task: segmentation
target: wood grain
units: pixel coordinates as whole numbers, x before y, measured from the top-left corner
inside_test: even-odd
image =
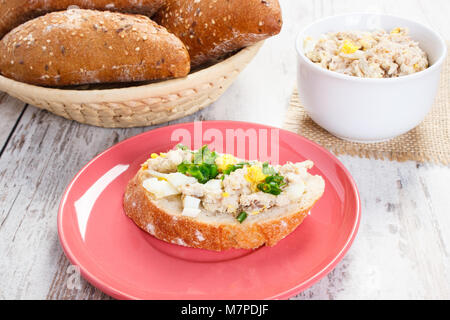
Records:
[[[9,139],[26,107],[26,104],[18,100],[13,98],[2,92],[0,92],[0,115],[1,113],[0,122],[0,156],[3,151]]]
[[[300,294],[296,299],[436,299],[450,297],[450,285],[449,278],[450,262],[448,252],[450,237],[446,231],[450,223],[449,211],[450,200],[443,195],[448,188],[450,173],[448,167],[425,165],[419,165],[414,162],[402,163],[363,159],[341,156],[340,159],[350,171],[356,180],[362,199],[362,218],[359,232],[353,245],[344,259],[328,276],[314,286]]]
[[[108,129],[96,128],[68,121],[0,94],[0,145],[4,145],[0,161],[0,299],[110,299],[82,279],[79,289],[69,289],[69,263],[63,253],[58,240],[56,218],[60,197],[73,176],[94,156],[118,142],[151,128],[123,129]],[[450,232],[450,199],[449,195],[450,167],[372,160],[340,156],[341,160],[353,175],[360,190],[362,201],[362,218],[360,230],[352,247],[346,256],[331,273],[307,290],[294,299],[384,299],[433,298],[450,299]],[[450,1],[444,0],[371,0],[303,0],[299,1],[281,0],[285,23],[281,35],[268,41],[255,59],[219,101],[201,112],[178,121],[229,119],[256,122],[281,127],[296,77],[294,41],[297,32],[307,24],[326,15],[356,11],[376,11],[405,16],[427,24],[450,39]]]

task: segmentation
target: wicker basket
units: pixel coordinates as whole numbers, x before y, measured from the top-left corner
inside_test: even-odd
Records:
[[[94,126],[122,128],[153,125],[177,119],[191,114],[206,107],[219,98],[256,54],[264,42],[261,42],[243,49],[225,60],[207,68],[194,72],[183,78],[142,85],[111,89],[82,90],[46,88],[22,83],[0,76],[0,90],[27,103],[49,111],[65,118]]]

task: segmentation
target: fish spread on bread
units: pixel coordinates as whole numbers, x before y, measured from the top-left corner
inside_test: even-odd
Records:
[[[125,193],[124,203],[126,213],[138,226],[162,240],[191,247],[215,250],[223,250],[231,248],[256,248],[262,245],[273,245],[293,231],[304,219],[313,205],[323,195],[325,184],[322,177],[308,173],[313,166],[313,161],[307,161],[273,166],[266,162],[241,160],[229,154],[222,154],[212,151],[206,146],[194,151],[179,145],[175,150],[159,154],[153,153],[130,182]]]

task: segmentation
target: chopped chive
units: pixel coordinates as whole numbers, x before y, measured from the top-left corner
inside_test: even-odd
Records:
[[[183,145],[184,144],[179,144],[178,143],[177,148],[181,150],[186,151],[188,150],[188,147]]]
[[[177,166],[178,172],[189,175],[196,178],[198,182],[204,184],[210,180],[216,178],[218,174],[217,166],[215,163],[215,159],[217,158],[217,154],[215,152],[211,152],[205,144],[199,151],[194,153],[194,163],[188,162],[184,162]]]
[[[248,215],[247,213],[243,211],[244,212],[242,212],[238,215],[236,219],[241,223],[246,219]]]
[[[257,187],[260,191],[274,195],[279,195],[282,191],[282,187],[286,185],[286,182],[284,182],[284,177],[278,174],[277,174],[266,177],[263,183],[258,184]]]
[[[234,165],[231,164],[227,166],[227,167],[223,172],[224,175],[229,175],[233,172],[239,169],[242,169],[245,165],[249,165],[250,164],[246,162],[242,162]]]
[[[275,175],[276,173],[275,169],[274,168],[270,166],[268,162],[264,162],[262,168],[262,172],[267,175]]]

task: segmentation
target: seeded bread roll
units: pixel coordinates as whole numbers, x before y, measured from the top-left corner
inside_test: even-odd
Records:
[[[0,0],[0,38],[14,28],[27,21],[50,12],[65,10],[71,5],[75,5],[83,9],[88,9],[105,10],[132,13],[138,13],[151,16],[164,4],[165,0],[142,0],[138,1],[134,0],[35,0],[31,1],[27,0]]]
[[[162,27],[158,25],[145,16],[79,9],[73,9],[65,11],[51,13],[27,22],[13,30],[0,41],[0,71],[4,76],[27,83],[45,86],[62,86],[83,84],[144,81],[186,76],[190,70],[189,54],[181,41]]]
[[[167,0],[165,5],[157,12],[153,19],[179,37],[185,44],[191,56],[191,65],[195,67],[208,62],[216,60],[229,53],[279,33],[282,26],[281,10],[277,0]]]

